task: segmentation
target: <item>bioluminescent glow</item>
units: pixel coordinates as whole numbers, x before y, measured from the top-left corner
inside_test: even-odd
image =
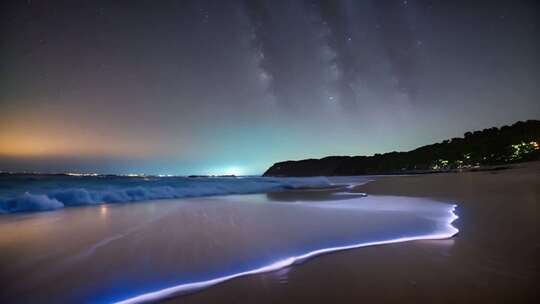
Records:
[[[116,302],[118,304],[131,304],[152,302],[192,292],[218,284],[233,279],[250,275],[274,271],[299,263],[301,263],[313,257],[324,254],[333,252],[371,246],[388,244],[419,240],[433,240],[450,238],[457,234],[459,230],[451,224],[459,217],[454,213],[458,205],[453,205],[448,210],[447,217],[444,221],[446,224],[442,229],[431,234],[420,235],[368,242],[364,242],[315,250],[296,256],[292,256],[261,267],[250,270],[217,277],[209,280],[193,282],[178,285],[159,290]]]
[[[339,181],[342,186],[336,187],[334,178],[296,179],[252,178],[149,178],[104,178],[111,187],[107,189],[93,177],[76,178],[70,182],[54,176],[20,184],[29,192],[17,197],[17,187],[12,188],[14,199],[0,200],[0,206],[9,211],[30,210],[63,204],[67,206],[100,203],[99,198],[119,198],[116,202],[141,200],[162,193],[173,195],[189,188],[191,194],[232,193],[278,190],[318,185],[326,188],[331,185],[334,192],[317,194],[312,191],[290,191],[291,199],[272,193],[232,195],[152,201],[138,204],[103,204],[93,207],[47,212],[4,214],[0,219],[0,245],[18,253],[16,257],[3,264],[3,271],[9,279],[21,284],[3,289],[2,301],[11,303],[35,302],[35,293],[26,293],[23,299],[18,291],[24,282],[31,282],[37,291],[46,291],[47,296],[39,301],[48,302],[137,303],[157,300],[193,292],[234,278],[282,269],[322,254],[361,247],[416,240],[450,238],[459,231],[451,224],[456,218],[456,206],[422,198],[372,195],[347,192],[346,180]],[[50,279],[57,274],[62,276],[64,284],[51,286]],[[34,272],[36,259],[44,259],[38,277]],[[93,284],[86,284],[88,275],[93,278]],[[65,289],[75,289],[74,293],[65,293]],[[354,178],[353,183],[361,183],[360,179]],[[105,260],[110,267],[101,267]],[[60,189],[51,189],[52,184]]]

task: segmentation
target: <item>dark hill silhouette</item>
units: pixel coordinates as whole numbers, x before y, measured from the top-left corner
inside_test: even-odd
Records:
[[[438,172],[459,169],[472,169],[482,166],[492,166],[540,159],[540,120],[529,120],[524,122],[520,121],[510,126],[496,127],[465,133],[463,138],[454,138],[437,143],[420,147],[408,152],[393,152],[368,156],[331,156],[319,159],[277,162],[262,175],[267,176],[325,176],[348,175],[377,174],[420,173]]]

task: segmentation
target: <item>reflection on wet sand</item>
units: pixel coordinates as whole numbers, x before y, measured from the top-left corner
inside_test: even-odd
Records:
[[[289,197],[273,194],[244,195],[148,202],[144,203],[103,205],[23,215],[17,214],[0,217],[0,261],[3,266],[1,277],[4,286],[2,300],[12,303],[33,301],[37,299],[47,302],[109,302],[127,299],[150,293],[153,300],[196,290],[242,275],[275,270],[280,281],[287,282],[285,268],[319,254],[367,245],[416,239],[448,237],[455,233],[450,225],[453,206],[428,200],[398,197],[342,195],[331,191],[310,191],[301,201],[295,192]]]

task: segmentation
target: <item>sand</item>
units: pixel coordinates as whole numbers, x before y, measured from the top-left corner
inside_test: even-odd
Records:
[[[334,188],[290,191],[274,193],[142,202],[138,204],[117,204],[71,208],[50,212],[13,214],[0,218],[0,303],[58,303],[109,302],[178,284],[179,274],[189,274],[195,277],[181,277],[186,282],[197,281],[197,274],[205,274],[210,269],[220,273],[223,266],[236,270],[237,262],[250,263],[250,258],[275,260],[277,254],[289,256],[291,246],[319,246],[320,240],[357,239],[361,234],[376,231],[387,237],[389,233],[406,234],[405,227],[421,218],[415,212],[404,218],[365,214],[361,216],[347,209],[335,210],[312,208],[327,203],[345,205],[352,199],[350,194],[337,194],[346,190]],[[376,177],[376,181],[357,187],[352,191],[368,193],[368,197],[355,196],[354,203],[378,202],[383,194],[393,202],[411,200],[405,196],[428,198],[458,205],[457,213],[461,217],[453,224],[461,230],[455,238],[436,241],[418,241],[361,248],[319,256],[274,272],[237,278],[191,294],[167,300],[172,303],[407,303],[505,302],[522,303],[534,301],[538,275],[538,205],[540,201],[540,163],[528,163],[509,170],[408,176]]]
[[[169,303],[382,303],[528,303],[536,301],[536,290],[538,286],[540,240],[538,232],[538,215],[540,200],[540,162],[534,162],[520,165],[510,170],[406,176],[378,177],[376,181],[357,187],[356,191],[374,194],[426,197],[458,204],[457,214],[461,217],[454,224],[460,231],[459,235],[449,240],[431,241],[416,241],[398,244],[377,246],[333,253],[310,260],[302,264],[277,272],[240,278],[213,287],[200,292],[173,299]]]
[[[60,209],[56,211],[4,215],[0,217],[0,303],[109,303],[128,299],[155,291],[174,286],[176,291],[193,292],[193,286],[206,287],[222,282],[224,277],[252,274],[289,267],[318,253],[359,246],[366,243],[395,241],[404,237],[420,239],[448,238],[458,231],[447,224],[453,217],[454,205],[441,203],[427,199],[373,195],[368,197],[348,192],[341,194],[335,189],[312,189],[285,193],[234,195],[149,201],[138,203],[114,204]]]

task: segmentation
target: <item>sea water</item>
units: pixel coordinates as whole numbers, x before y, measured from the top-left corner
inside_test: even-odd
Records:
[[[50,210],[73,206],[109,203],[136,202],[136,201],[233,194],[239,194],[269,192],[303,188],[319,188],[342,184],[342,178],[336,178],[333,182],[324,177],[288,178],[258,177],[205,177],[191,178],[187,177],[131,176],[102,175],[90,176],[23,174],[0,174],[0,213]],[[367,179],[362,177],[356,177],[356,182],[363,183]]]
[[[412,240],[449,238],[458,232],[451,224],[455,217],[455,205],[426,199],[353,194],[345,185],[340,191],[318,194],[316,189],[296,191],[293,196],[274,190],[269,193],[155,200],[133,204],[123,203],[112,203],[61,209],[48,212],[17,213],[0,215],[0,303],[60,303],[64,302],[83,303],[141,303],[180,295],[203,289],[236,277],[277,270],[304,262],[318,255],[340,250]],[[41,187],[42,193],[53,193],[55,187]],[[332,184],[331,179],[319,179],[316,184],[323,180],[326,186]],[[365,179],[350,180],[357,184]]]

